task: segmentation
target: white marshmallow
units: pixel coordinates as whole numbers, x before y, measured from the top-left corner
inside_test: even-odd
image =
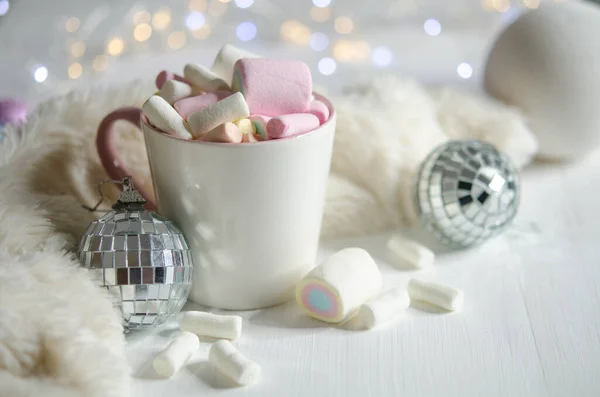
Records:
[[[235,63],[240,59],[245,58],[261,58],[260,56],[227,44],[218,53],[212,67],[212,72],[218,76],[230,85],[232,82]]]
[[[410,304],[410,299],[405,288],[394,288],[371,300],[360,307],[358,315],[361,322],[369,329],[382,324],[392,319],[408,308]]]
[[[464,295],[463,291],[449,286],[434,282],[421,280],[413,278],[408,282],[408,292],[412,300],[422,301],[445,309],[450,311],[461,310],[464,304]]]
[[[241,336],[242,326],[242,319],[240,316],[220,315],[204,312],[196,311],[189,311],[184,313],[180,323],[180,329],[183,331],[191,332],[197,335],[205,336],[222,339],[236,339]]]
[[[395,263],[393,264],[401,267],[408,265],[412,268],[419,269],[426,268],[432,266],[435,259],[435,255],[432,250],[414,241],[405,238],[399,235],[395,235],[390,238],[387,243],[387,249],[392,255]]]
[[[244,356],[227,340],[222,340],[212,344],[210,349],[208,359],[212,366],[217,369],[240,385],[249,385],[258,379],[261,373],[261,369],[259,365],[251,361]]]
[[[194,86],[204,91],[225,91],[230,89],[229,84],[222,79],[207,68],[203,66],[194,64],[187,64],[184,68],[184,78]]]
[[[192,86],[184,82],[179,81],[172,79],[165,82],[159,91],[159,95],[169,103],[172,104],[176,102],[181,99],[189,97],[197,93]]]
[[[195,334],[187,332],[181,332],[167,347],[167,348],[157,355],[153,362],[153,366],[157,374],[166,377],[171,377],[181,369],[189,360],[199,348],[200,344],[198,338]]]
[[[187,123],[168,102],[158,95],[154,95],[147,100],[142,106],[142,111],[151,123],[156,127],[164,132],[172,134],[181,138],[188,139],[192,137]]]
[[[377,294],[382,286],[382,276],[375,262],[368,252],[360,248],[353,247],[340,250],[329,257],[319,266],[314,269],[302,280],[298,284],[296,290],[296,299],[299,305],[311,316],[320,320],[333,323],[338,323],[350,318],[358,310],[359,306]]]
[[[198,138],[203,134],[213,129],[219,125],[228,122],[232,122],[249,116],[249,110],[242,93],[238,92],[231,95],[188,116],[187,120],[192,132],[193,138]]]

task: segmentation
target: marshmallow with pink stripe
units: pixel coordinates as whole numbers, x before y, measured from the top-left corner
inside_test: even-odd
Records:
[[[382,276],[377,265],[369,253],[361,248],[352,247],[343,249],[329,256],[325,261],[310,272],[296,285],[296,301],[303,310],[311,316],[322,321],[333,323],[341,323],[356,314],[361,305],[377,295],[382,287]]]

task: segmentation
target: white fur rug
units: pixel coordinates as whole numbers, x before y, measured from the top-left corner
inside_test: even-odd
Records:
[[[102,117],[111,110],[124,105],[139,105],[155,90],[151,82],[135,82],[119,89],[98,87],[86,92],[75,92],[42,104],[22,128],[6,127],[0,148],[0,396],[93,397],[127,396],[130,375],[123,352],[124,341],[118,313],[111,307],[110,300],[78,264],[72,253],[80,236],[93,215],[81,208],[81,204],[92,205],[98,200],[96,184],[106,178],[95,151],[95,130]],[[351,88],[344,96],[333,99],[338,112],[338,123],[323,228],[323,237],[338,237],[373,232],[412,224],[416,218],[410,192],[419,162],[438,144],[448,139],[475,138],[491,142],[510,156],[519,167],[528,163],[538,149],[536,141],[517,112],[491,100],[447,89],[428,91],[413,80],[387,76],[368,85]],[[133,171],[151,188],[141,133],[124,123],[120,135],[120,145]],[[116,201],[117,191],[107,186],[109,201]]]

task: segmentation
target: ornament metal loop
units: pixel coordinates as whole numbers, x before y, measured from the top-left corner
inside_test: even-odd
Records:
[[[84,208],[91,212],[99,211],[98,208],[106,198],[102,191],[102,186],[107,183],[118,185],[123,185],[123,189],[116,203],[113,204],[112,209],[117,210],[128,208],[141,208],[147,202],[134,187],[132,176],[127,176],[120,180],[105,180],[100,182],[97,187],[101,198],[94,207],[90,207],[83,205]],[[107,210],[103,212],[109,211]]]

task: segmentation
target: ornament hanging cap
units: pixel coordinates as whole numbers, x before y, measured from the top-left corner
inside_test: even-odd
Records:
[[[134,188],[133,181],[131,176],[126,176],[121,181],[117,180],[107,180],[103,181],[98,184],[98,190],[101,197],[97,204],[93,207],[90,207],[83,205],[83,207],[90,211],[96,211],[104,199],[105,198],[100,187],[106,183],[119,184],[123,185],[123,189],[119,196],[118,200],[112,205],[112,210],[124,210],[128,209],[135,210],[143,210],[143,206],[146,202],[142,195]]]
[[[123,178],[122,185],[123,183],[123,189],[117,201],[113,204],[112,208],[115,210],[130,208],[135,207],[141,207],[147,202],[141,195],[134,187],[132,178],[129,176]]]

